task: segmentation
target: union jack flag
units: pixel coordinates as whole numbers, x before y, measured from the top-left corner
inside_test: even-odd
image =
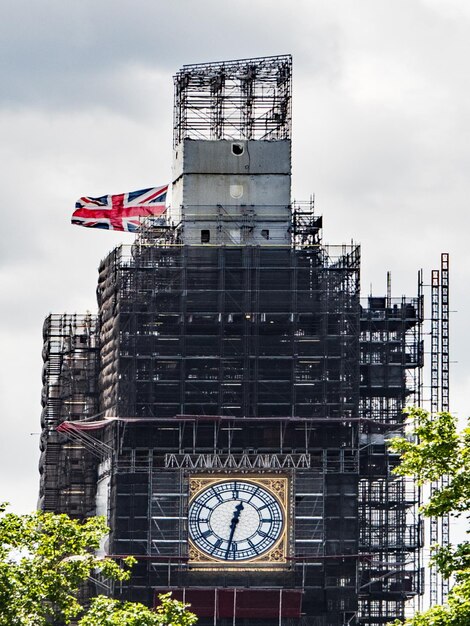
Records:
[[[135,232],[139,227],[143,217],[155,215],[162,215],[166,210],[165,204],[168,185],[145,189],[123,194],[102,196],[97,198],[87,197],[81,197],[76,203],[72,218],[72,224],[88,227],[120,231]]]

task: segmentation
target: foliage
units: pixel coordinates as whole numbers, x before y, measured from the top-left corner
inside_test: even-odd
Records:
[[[158,596],[161,603],[154,612],[140,603],[126,602],[122,603],[112,599],[101,596],[94,599],[90,608],[86,615],[79,621],[79,626],[162,626],[166,625],[177,626],[191,626],[197,621],[197,617],[192,613],[186,610],[187,606],[180,602],[171,599],[171,593]]]
[[[449,485],[437,492],[423,509],[424,514],[430,516],[440,516],[447,513],[458,514],[470,511],[470,427],[465,428],[462,432],[457,431],[457,419],[448,413],[441,413],[433,418],[428,412],[417,408],[412,408],[407,411],[410,420],[415,424],[414,432],[419,442],[411,441],[405,438],[399,438],[392,440],[390,448],[401,455],[401,463],[395,473],[416,477],[418,484],[422,485],[437,480],[446,474],[449,478]]]
[[[101,539],[108,531],[102,518],[90,518],[82,522],[71,519],[66,515],[38,512],[27,515],[5,513],[5,504],[0,507],[0,626],[42,626],[60,619],[67,623],[83,611],[77,597],[77,592],[81,584],[88,579],[94,570],[99,569],[104,576],[123,581],[129,577],[129,569],[122,569],[112,559],[100,559],[93,553],[98,549]],[[125,565],[131,565],[133,560],[129,559]]]
[[[470,511],[470,428],[468,427],[459,432],[456,418],[446,412],[432,416],[427,412],[418,408],[412,408],[407,411],[415,436],[412,440],[404,437],[393,439],[390,443],[391,450],[401,455],[401,464],[394,470],[396,474],[414,477],[420,486],[437,481],[442,477],[447,477],[446,485],[434,492],[427,504],[422,507],[423,515],[436,517],[448,514],[459,516]],[[433,547],[433,561],[445,577],[453,577],[455,581],[445,606],[436,606],[405,621],[405,626],[470,626],[470,542],[466,541],[456,546]]]
[[[95,597],[85,614],[76,594],[81,586],[97,568],[103,576],[119,580],[128,580],[130,575],[129,567],[136,561],[130,557],[126,559],[124,569],[111,559],[98,558],[95,553],[108,530],[102,517],[90,518],[82,522],[71,519],[66,515],[38,512],[28,515],[5,514],[5,505],[0,505],[0,626],[43,626],[59,621],[66,624],[80,616],[79,626],[192,626],[197,620],[195,615],[186,610],[186,605],[171,599],[171,594],[160,595],[160,605],[154,612],[140,603],[122,602],[101,596]]]

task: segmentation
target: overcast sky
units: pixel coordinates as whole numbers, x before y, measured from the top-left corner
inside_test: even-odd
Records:
[[[2,0],[0,8],[0,70],[1,244],[0,248],[1,326],[0,395],[1,443],[0,500],[9,500],[16,512],[33,510],[37,500],[40,415],[42,324],[47,313],[96,311],[95,296],[98,263],[116,243],[132,241],[132,236],[70,226],[70,216],[78,196],[125,192],[171,180],[173,75],[183,64],[291,53],[294,60],[293,121],[293,197],[306,200],[315,192],[317,211],[324,215],[324,242],[339,243],[355,240],[362,244],[362,294],[385,295],[387,270],[391,270],[394,295],[416,295],[417,271],[422,267],[428,284],[431,270],[439,266],[441,252],[449,252],[451,264],[451,408],[463,418],[470,412],[470,341],[466,327],[470,306],[469,178],[470,162],[470,3],[466,0],[240,0],[236,2],[216,0],[79,0]]]

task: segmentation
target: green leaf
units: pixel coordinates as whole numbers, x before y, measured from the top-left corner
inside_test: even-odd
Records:
[[[391,450],[401,456],[400,465],[393,471],[400,475],[413,477],[421,486],[445,478],[445,485],[434,491],[428,502],[422,508],[423,515],[437,517],[450,514],[456,516],[470,512],[470,430],[468,426],[459,432],[457,425],[457,419],[449,413],[444,412],[433,416],[420,408],[412,408],[407,411],[411,434],[410,438],[395,438],[389,442]],[[452,577],[455,583],[450,591],[446,605],[432,607],[427,611],[419,613],[404,622],[405,626],[470,626],[470,542],[465,541],[455,546],[433,547],[432,560],[446,578]],[[399,626],[400,622],[396,621],[393,626]]]

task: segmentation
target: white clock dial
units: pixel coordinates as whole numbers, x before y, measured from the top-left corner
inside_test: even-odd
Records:
[[[198,493],[190,505],[188,516],[190,538],[199,549],[211,557],[223,561],[239,561],[256,558],[272,548],[280,538],[284,524],[282,507],[276,497],[268,490],[256,483],[245,480],[231,480],[217,482]]]

